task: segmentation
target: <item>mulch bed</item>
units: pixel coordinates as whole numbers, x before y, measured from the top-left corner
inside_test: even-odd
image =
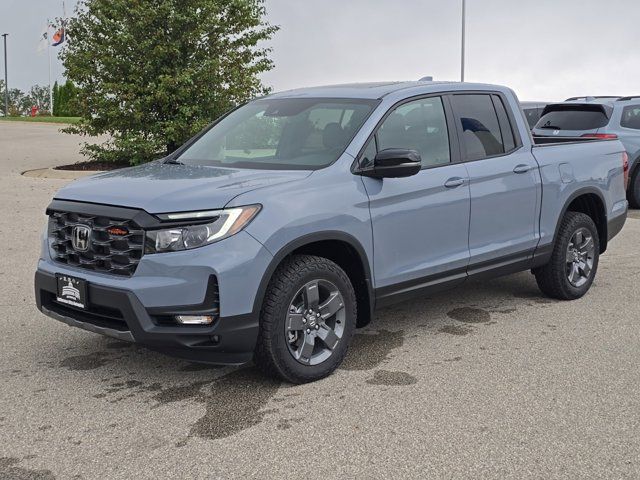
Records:
[[[125,162],[110,162],[91,160],[91,161],[80,162],[73,164],[58,166],[53,169],[58,170],[85,171],[106,171],[113,170],[130,166],[130,164]]]

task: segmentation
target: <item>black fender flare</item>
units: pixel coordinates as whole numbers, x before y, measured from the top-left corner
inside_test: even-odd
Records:
[[[604,227],[605,231],[600,240],[600,248],[602,254],[606,250],[607,244],[607,227],[608,229],[607,220],[608,217],[606,207],[606,202],[601,192],[596,187],[583,187],[573,192],[565,202],[557,221],[553,236],[552,249],[555,244],[562,221],[571,203],[578,197],[588,194],[595,194],[600,200],[604,208]]]
[[[361,243],[353,236],[347,233],[340,231],[321,231],[319,232],[309,233],[295,239],[285,245],[275,253],[271,261],[264,272],[259,285],[258,291],[254,300],[253,313],[258,316],[262,306],[268,285],[276,269],[285,258],[297,249],[316,242],[330,240],[343,242],[349,245],[357,252],[360,261],[363,266],[368,293],[370,315],[373,315],[375,303],[371,270],[366,252]]]

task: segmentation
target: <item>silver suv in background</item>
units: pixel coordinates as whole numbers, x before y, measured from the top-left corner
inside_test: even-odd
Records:
[[[563,103],[547,105],[542,112],[542,116],[533,129],[534,137],[587,137],[607,139],[613,139],[618,138],[623,144],[628,155],[630,179],[627,191],[628,200],[633,208],[640,208],[640,96],[630,96],[626,97],[573,97]]]
[[[523,101],[519,103],[524,114],[530,129],[533,129],[539,120],[541,116],[544,109],[550,102]]]

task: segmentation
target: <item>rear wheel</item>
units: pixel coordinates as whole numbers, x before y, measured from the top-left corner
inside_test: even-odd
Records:
[[[629,186],[627,195],[630,206],[637,209],[640,208],[640,165],[635,170],[631,178]]]
[[[535,269],[534,273],[539,287],[544,294],[551,297],[564,300],[570,300],[580,298],[588,291],[592,284],[598,267],[600,247],[597,229],[592,219],[583,213],[573,212],[567,212],[560,227],[550,262],[545,266]]]
[[[254,355],[255,364],[267,374],[278,376],[293,383],[304,383],[320,379],[332,373],[342,362],[355,329],[357,312],[355,292],[347,275],[337,264],[325,258],[307,255],[295,255],[285,261],[274,273],[266,293],[261,313],[259,337]]]

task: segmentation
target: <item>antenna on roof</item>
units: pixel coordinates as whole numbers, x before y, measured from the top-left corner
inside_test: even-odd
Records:
[[[426,76],[421,78],[420,77],[419,81],[433,81],[433,76]]]

